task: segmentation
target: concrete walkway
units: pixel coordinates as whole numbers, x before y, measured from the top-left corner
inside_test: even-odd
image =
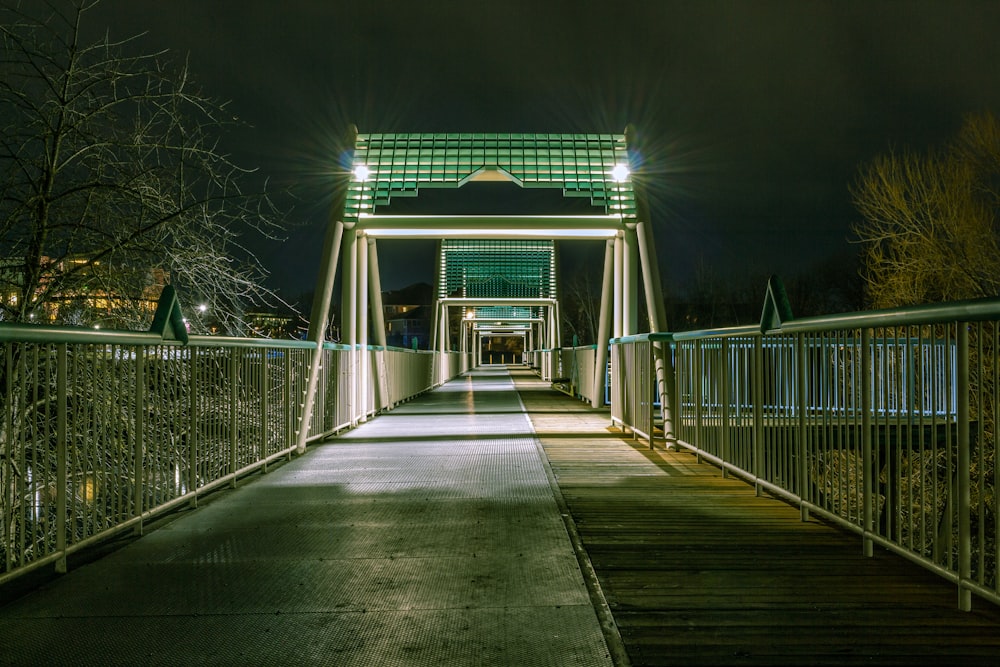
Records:
[[[79,568],[0,609],[0,665],[122,665],[609,665],[613,661],[575,552],[545,460],[506,370],[479,370],[407,404],[213,500],[99,560]]]

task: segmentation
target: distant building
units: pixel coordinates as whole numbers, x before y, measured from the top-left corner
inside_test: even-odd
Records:
[[[298,337],[296,333],[296,318],[289,314],[283,314],[266,311],[250,311],[245,314],[245,318],[251,329],[251,335],[270,338],[279,338],[284,339]]]
[[[70,276],[57,291],[48,291],[39,310],[31,315],[36,321],[50,323],[79,324],[96,322],[114,328],[127,328],[138,320],[151,319],[164,286],[169,282],[169,272],[161,268],[140,268],[111,266],[82,255],[74,255],[58,260],[41,257],[43,272],[40,289],[51,286],[56,276]],[[23,295],[25,279],[23,258],[7,258],[0,261],[0,303],[9,308],[16,307]],[[116,290],[122,285],[130,285],[130,291],[139,297],[123,294]]]
[[[383,292],[383,308],[386,330],[386,342],[388,346],[415,349],[429,349],[430,341],[431,286],[425,283],[420,283],[398,290]]]

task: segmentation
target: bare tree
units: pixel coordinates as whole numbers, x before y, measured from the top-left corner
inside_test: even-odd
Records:
[[[599,278],[596,285],[592,273],[585,271],[574,271],[569,273],[568,279],[561,282],[560,287],[562,292],[561,307],[562,331],[568,334],[568,340],[563,340],[564,346],[570,346],[574,337],[578,344],[592,344],[597,340],[601,298]]]
[[[139,329],[148,326],[158,281],[173,283],[185,304],[209,303],[214,317],[228,333],[242,333],[245,305],[271,302],[277,298],[261,285],[266,273],[240,240],[247,234],[272,236],[280,231],[280,218],[263,185],[249,190],[247,178],[257,178],[221,151],[218,143],[224,130],[238,121],[224,105],[204,95],[192,85],[186,62],[172,68],[162,52],[136,55],[138,36],[116,41],[107,36],[93,43],[82,43],[83,26],[97,0],[71,0],[33,4],[14,2],[0,9],[0,128],[0,317],[11,322],[46,318],[68,321],[73,310],[66,302],[86,303],[83,312],[93,318],[95,303],[116,325]]]
[[[853,229],[863,246],[863,272],[869,304],[877,308],[997,295],[1000,291],[1000,242],[997,229],[1000,198],[1000,122],[990,114],[968,115],[957,138],[943,148],[922,153],[907,151],[882,155],[863,167],[851,194],[863,218]]]
[[[863,246],[863,272],[869,304],[879,309],[930,302],[997,296],[1000,291],[1000,121],[992,114],[968,114],[958,135],[944,147],[922,153],[908,151],[880,156],[864,167],[852,193],[863,220],[854,228]],[[995,335],[970,326],[968,395],[972,428],[972,476],[987,480],[995,479],[996,419],[994,405],[982,397],[995,395],[994,378],[997,350]],[[943,511],[935,496],[920,496],[919,489],[934,483],[944,466],[918,452],[909,452],[910,475],[901,482],[911,489],[898,496],[914,498],[912,511],[939,523]],[[972,502],[972,524],[996,522],[995,493],[987,491],[984,516],[979,515],[980,502]],[[995,572],[993,561],[996,550],[993,534],[986,530],[981,552],[988,572]],[[909,327],[879,329],[876,335],[888,337],[914,335]],[[934,373],[917,365],[916,372]],[[944,325],[936,326],[939,336]],[[927,336],[932,327],[924,327]]]

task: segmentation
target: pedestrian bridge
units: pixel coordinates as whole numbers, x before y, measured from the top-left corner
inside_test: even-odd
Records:
[[[3,664],[223,664],[562,665],[663,664],[994,664],[1000,642],[1000,609],[985,603],[966,613],[956,606],[954,587],[905,559],[881,550],[867,558],[855,537],[821,520],[802,520],[797,509],[732,477],[687,451],[654,450],[610,425],[609,414],[555,391],[528,368],[475,369],[299,456],[245,477],[147,524],[144,536],[121,534],[97,560],[84,551],[70,557],[68,573],[0,607]]]
[[[1000,299],[795,319],[777,278],[764,287],[761,321],[751,326],[679,333],[666,328],[647,207],[632,174],[637,146],[630,131],[622,135],[355,135],[338,187],[306,341],[194,335],[186,330],[181,298],[168,286],[148,332],[106,331],[0,323],[0,534],[4,663],[417,664],[995,664],[1000,634],[995,420],[1000,406]],[[376,241],[393,238],[439,237],[432,346],[424,351],[385,346]],[[596,216],[393,216],[376,210],[426,187],[457,187],[475,180],[508,180],[524,187],[556,187],[601,209]],[[593,239],[606,246],[597,345],[564,346],[561,339],[555,241]],[[481,350],[494,335],[519,341],[519,364],[491,365]],[[332,318],[337,269],[341,280],[340,314]],[[639,294],[645,295],[646,333],[639,332]]]

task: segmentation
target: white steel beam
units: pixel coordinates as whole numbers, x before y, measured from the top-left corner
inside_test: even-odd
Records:
[[[491,215],[475,216],[463,215],[443,216],[395,215],[370,215],[362,214],[356,226],[376,238],[460,238],[590,240],[611,238],[624,227],[622,217],[615,215],[591,216],[497,216]]]
[[[614,242],[610,241],[606,242],[601,302],[599,315],[593,388],[592,408],[603,408],[606,379],[606,369],[608,357],[608,343],[610,336],[611,326],[613,278],[614,268]]]
[[[357,260],[357,312],[356,316],[357,334],[357,348],[355,352],[357,361],[358,379],[358,405],[357,418],[359,422],[367,421],[369,388],[368,327],[369,300],[368,287],[368,259],[369,255],[368,240],[363,232],[358,236],[356,244]]]
[[[350,388],[348,395],[348,412],[352,426],[356,424],[355,416],[357,411],[357,368],[355,351],[357,340],[357,236],[355,228],[350,228],[345,231],[344,238],[344,255],[342,287],[342,333],[343,341],[350,347],[348,375],[348,384]]]

